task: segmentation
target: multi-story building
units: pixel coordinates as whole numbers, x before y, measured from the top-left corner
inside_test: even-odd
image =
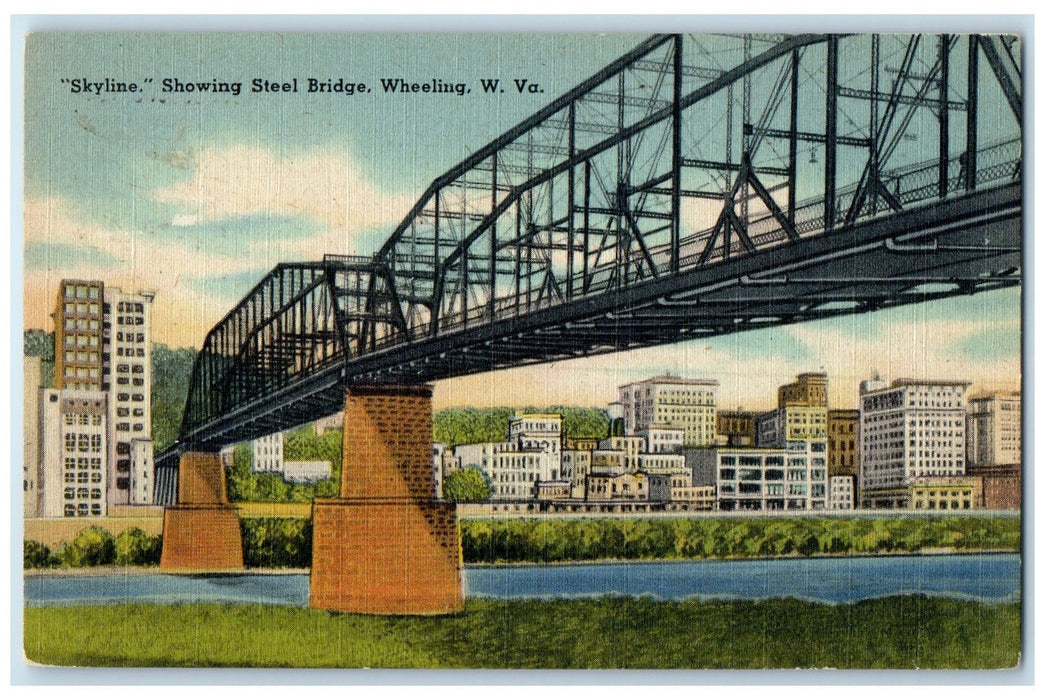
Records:
[[[638,456],[646,452],[646,438],[639,436],[627,435],[629,436],[613,436],[599,442],[599,452],[606,452],[621,453],[623,457],[623,470],[628,471],[634,471],[638,469]]]
[[[534,499],[538,482],[557,481],[562,480],[561,417],[557,414],[524,414],[510,419],[507,440],[500,443],[480,443],[468,445],[459,445],[454,448],[454,457],[459,460],[462,469],[473,468],[479,469],[489,477],[491,485],[490,498],[496,500]]]
[[[828,487],[828,501],[827,506],[829,510],[852,510],[855,506],[855,477],[851,475],[831,475],[829,466]],[[830,456],[830,448],[828,448],[828,453]]]
[[[638,436],[644,439],[646,452],[650,454],[680,454],[684,444],[684,431],[670,426],[651,425],[644,430],[638,432]]]
[[[282,474],[284,470],[284,435],[281,431],[252,440],[252,456],[251,471],[255,473],[267,473]]]
[[[830,476],[848,476],[855,477],[858,472],[858,437],[859,411],[855,409],[828,409],[827,415],[828,467]]]
[[[827,441],[827,408],[822,406],[810,406],[793,404],[761,414],[757,418],[757,435],[756,444],[761,447],[783,447],[789,442],[800,440],[808,440]]]
[[[802,440],[788,443],[786,447],[757,447],[753,448],[721,447],[685,450],[687,464],[693,471],[695,484],[714,485],[716,489],[716,509],[721,510],[819,510],[827,507],[827,491],[826,440]]]
[[[965,396],[969,383],[964,381],[899,379],[889,384],[877,379],[861,382],[858,432],[860,445],[858,493],[862,506],[911,508],[910,486],[918,479],[965,476],[965,437],[966,409]]]
[[[796,382],[780,386],[778,390],[778,408],[783,408],[790,405],[815,406],[826,407],[828,403],[827,398],[827,375],[823,373],[803,373],[796,376]]]
[[[617,475],[605,474],[588,474],[586,486],[586,501],[631,501],[662,504],[669,502],[671,495],[671,484],[668,475],[648,474],[641,472],[631,472]]]
[[[153,443],[151,439],[132,439],[130,443],[130,457],[131,471],[129,475],[129,503],[136,505],[152,504],[155,487],[155,472]]]
[[[967,421],[967,457],[969,466],[991,466],[1020,464],[1022,457],[1022,438],[1021,395],[1019,391],[985,393],[969,397]]]
[[[109,475],[109,504],[143,505],[152,503],[151,474],[144,484],[141,475],[145,469],[152,470],[151,437],[151,394],[152,378],[151,355],[151,310],[154,294],[146,292],[127,293],[116,287],[105,287],[103,291],[104,372],[109,391],[110,424],[112,432],[110,443],[111,462],[114,466]],[[134,442],[139,443],[137,450],[131,448]]]
[[[667,426],[683,430],[683,441],[688,446],[713,445],[716,441],[716,391],[719,381],[704,379],[691,379],[669,376],[662,376],[619,387],[619,403],[623,414],[625,435],[635,435],[651,426]]]
[[[778,390],[778,409],[758,415],[756,422],[756,445],[764,447],[783,447],[790,442],[800,440],[827,440],[827,375],[822,373],[804,373],[797,375],[795,382],[780,386]]]
[[[104,342],[103,323],[104,286],[100,281],[62,280],[59,286],[55,312],[52,316],[55,330],[55,358],[54,385],[56,389],[91,390],[109,390],[108,379],[104,375],[103,366]]]
[[[46,389],[41,391],[40,426],[40,454],[42,466],[39,485],[39,502],[37,513],[38,517],[99,517],[107,514],[107,450],[108,420],[107,394],[99,390],[73,389],[56,390]]]
[[[637,456],[636,461],[636,470],[652,474],[666,474],[689,473],[685,463],[684,454],[644,453]]]
[[[313,424],[314,431],[317,436],[320,436],[331,430],[342,430],[344,421],[344,411],[341,411],[317,420]]]
[[[126,293],[115,287],[106,287],[101,281],[61,280],[53,317],[55,329],[55,386],[60,403],[67,398],[74,400],[77,395],[65,392],[103,391],[107,415],[104,423],[108,432],[105,436],[106,455],[103,459],[106,505],[144,505],[153,503],[153,461],[151,435],[151,306],[154,295],[148,292]],[[53,455],[42,454],[41,478],[62,473],[62,465],[52,461]],[[97,514],[92,498],[87,504],[87,515]],[[74,508],[76,516],[82,514],[79,500]],[[49,430],[45,422],[40,430]],[[92,495],[97,489],[89,487]]]
[[[29,518],[36,517],[39,497],[40,433],[40,396],[42,385],[41,357],[23,356],[23,409],[22,413],[23,423],[23,517]]]
[[[679,511],[710,510],[714,509],[715,501],[715,487],[711,485],[702,485],[695,483],[692,473],[688,469],[686,473],[674,474],[670,476],[670,499],[666,507],[669,510]]]
[[[755,412],[738,410],[719,411],[717,415],[717,444],[728,446],[755,446],[757,435],[757,416]]]

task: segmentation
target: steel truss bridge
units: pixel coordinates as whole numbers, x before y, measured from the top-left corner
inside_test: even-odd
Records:
[[[212,449],[304,423],[342,409],[346,384],[415,384],[473,373],[670,343],[1019,285],[1022,254],[1022,91],[1020,45],[1013,37],[962,35],[663,35],[650,38],[435,179],[374,256],[326,255],[322,261],[279,264],[209,332],[195,365],[179,442],[156,461],[170,466],[184,449]]]

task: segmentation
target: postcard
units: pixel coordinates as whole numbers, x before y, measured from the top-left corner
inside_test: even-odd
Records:
[[[1019,669],[1023,661],[1022,457],[1023,43],[1015,33],[753,33],[707,34],[42,31],[26,37],[24,153],[24,653],[28,663],[48,667],[436,669]]]

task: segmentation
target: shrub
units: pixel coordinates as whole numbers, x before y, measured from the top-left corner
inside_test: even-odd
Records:
[[[251,518],[241,520],[245,566],[255,568],[308,568],[311,564],[311,550],[312,540],[311,521],[292,518]]]
[[[23,566],[25,569],[42,568],[48,568],[56,566],[59,562],[58,558],[54,555],[48,547],[42,543],[34,540],[26,540],[23,544]]]
[[[490,490],[487,482],[480,470],[469,468],[450,474],[443,482],[443,497],[447,500],[455,502],[481,502],[487,498]]]
[[[116,552],[115,543],[112,534],[100,527],[92,526],[80,531],[72,543],[62,549],[62,565],[72,567],[101,566],[114,564]]]
[[[162,537],[149,535],[140,528],[133,528],[120,533],[115,540],[115,564],[120,565],[159,565],[162,548]]]

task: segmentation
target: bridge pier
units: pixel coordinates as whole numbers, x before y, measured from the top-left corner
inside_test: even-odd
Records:
[[[160,568],[168,570],[211,571],[240,570],[244,569],[241,532],[236,511],[228,502],[223,469],[219,454],[192,452],[181,455],[179,463],[177,505],[165,507],[163,526],[163,539]]]
[[[444,614],[463,610],[460,538],[454,504],[436,500],[431,453],[431,388],[427,386],[348,387],[345,400],[343,452],[340,498],[313,501],[313,556],[310,580],[310,607],[333,611],[376,614]]]

